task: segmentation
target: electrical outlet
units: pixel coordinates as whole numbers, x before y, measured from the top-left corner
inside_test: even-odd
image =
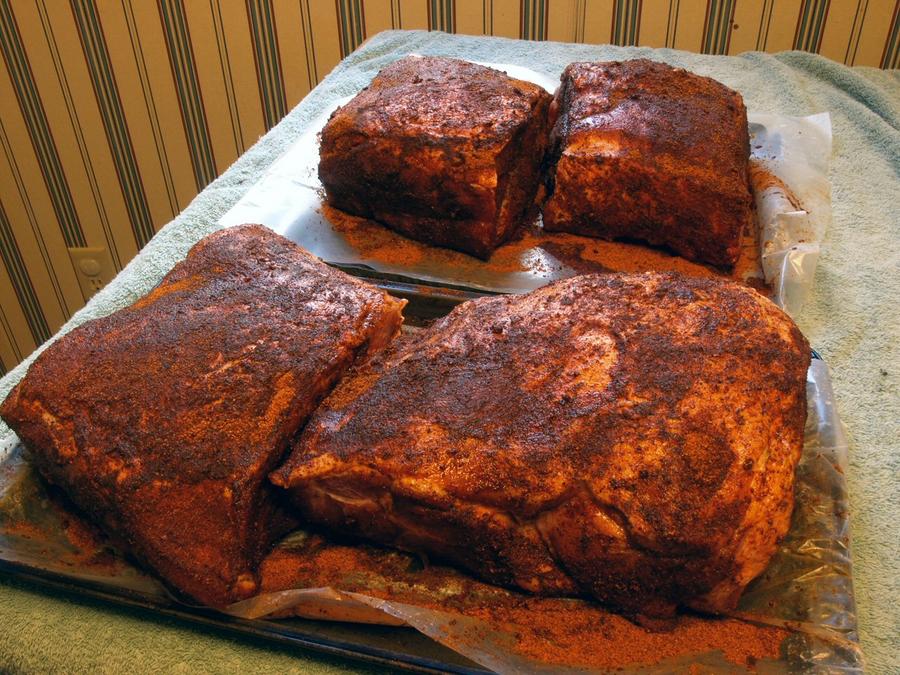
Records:
[[[108,250],[103,247],[73,247],[68,249],[79,283],[84,299],[87,300],[106,285],[115,275],[115,268]]]

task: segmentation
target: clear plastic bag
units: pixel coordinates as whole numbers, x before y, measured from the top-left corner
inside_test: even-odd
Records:
[[[760,254],[765,278],[773,291],[773,300],[789,314],[796,316],[812,288],[822,240],[831,222],[830,186],[828,172],[832,143],[830,115],[824,113],[801,118],[766,114],[750,114],[752,178],[760,232]]]
[[[862,655],[859,649],[850,560],[848,502],[844,476],[847,466],[847,442],[842,423],[837,416],[828,368],[820,359],[814,359],[807,374],[808,413],[803,454],[798,468],[795,492],[796,502],[790,530],[764,574],[749,586],[732,617],[752,623],[786,628],[791,634],[782,644],[780,659],[755,663],[758,672],[790,672],[812,670],[823,672],[862,672]],[[309,613],[309,606],[302,606],[300,612],[290,612],[299,603],[308,603],[312,595],[320,595],[335,620],[349,620],[352,612],[365,611],[368,622],[378,622],[368,609],[384,612],[385,623],[403,622],[482,665],[498,672],[539,672],[550,669],[545,662],[525,655],[518,649],[516,635],[530,630],[527,625],[514,626],[504,633],[464,614],[434,610],[440,601],[441,589],[430,590],[434,601],[429,607],[328,588],[283,591],[259,596],[232,606],[229,610],[238,617],[257,618],[273,613],[322,617],[322,612]],[[737,666],[714,652],[684,655],[655,664],[636,664],[626,672],[663,673],[691,665],[703,665],[703,672],[734,673]],[[584,665],[574,661],[563,666],[576,672],[586,670]],[[551,668],[557,672],[561,667],[557,660]]]
[[[517,252],[519,267],[485,265],[473,259],[424,246],[409,260],[397,261],[377,256],[367,249],[355,246],[322,214],[322,187],[318,177],[319,142],[318,135],[333,110],[347,102],[348,98],[335,102],[291,146],[219,221],[222,227],[250,222],[263,224],[293,240],[325,261],[423,281],[497,292],[527,292],[556,279],[568,277],[578,273],[565,259],[555,259],[552,251],[538,246]],[[751,181],[756,204],[761,264],[766,283],[773,291],[773,301],[795,317],[811,289],[821,243],[831,219],[830,186],[828,174],[832,142],[830,116],[826,113],[803,117],[750,112]],[[524,67],[485,63],[490,66],[553,91],[557,81]]]

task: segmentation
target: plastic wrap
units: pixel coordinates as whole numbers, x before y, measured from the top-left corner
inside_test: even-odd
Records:
[[[402,259],[359,244],[358,237],[349,236],[323,208],[323,190],[318,178],[318,135],[333,110],[348,101],[349,97],[336,102],[311,125],[219,221],[224,227],[249,222],[264,224],[291,239],[328,262],[413,280],[497,292],[526,292],[549,282],[585,271],[585,251],[608,245],[585,237],[544,233],[539,221],[529,228],[525,239],[502,246],[487,264],[460,254],[384,234],[380,225],[368,231],[386,239],[383,248],[391,248],[392,243],[412,245],[414,253]],[[811,288],[820,245],[831,218],[828,171],[831,148],[830,116],[825,113],[802,118],[750,112],[751,176],[757,211],[758,251],[753,253],[755,260],[737,272],[745,277],[763,274],[776,303],[795,316]],[[501,64],[485,64],[553,90],[559,81],[526,68]],[[708,268],[698,265],[672,266],[677,260],[654,252],[653,268],[705,273]],[[601,254],[596,271],[603,271],[605,261]],[[561,254],[574,249],[576,254]]]
[[[808,414],[803,455],[797,471],[796,502],[791,529],[764,574],[750,585],[733,617],[745,623],[783,627],[787,632],[776,659],[760,660],[752,665],[759,672],[792,672],[806,670],[853,673],[862,671],[862,657],[858,646],[849,549],[849,520],[846,488],[847,442],[835,406],[827,366],[815,358],[807,374]],[[580,662],[561,663],[557,652],[550,664],[521,649],[521,641],[535,634],[527,621],[507,623],[502,629],[479,618],[487,606],[517,606],[526,600],[520,594],[476,582],[455,571],[439,567],[434,575],[408,571],[410,557],[402,553],[368,549],[354,568],[345,574],[317,561],[305,571],[304,587],[266,593],[230,607],[231,615],[251,619],[297,616],[372,624],[406,624],[485,667],[502,672],[537,672],[567,668],[579,672],[591,667]],[[21,446],[5,448],[0,463],[0,560],[63,575],[76,583],[101,584],[118,592],[141,595],[148,604],[171,605],[172,597],[159,582],[135,569],[96,538],[52,499],[23,458]],[[675,655],[656,663],[632,663],[627,672],[662,673],[690,665],[703,665],[704,672],[731,673],[743,668],[715,650]],[[300,562],[340,548],[300,531],[281,544],[262,566],[264,581],[268,562],[289,551]],[[611,621],[626,622],[585,601],[567,600],[573,611],[593,612],[609,626]],[[574,627],[572,639],[590,639],[583,628]]]
[[[773,291],[773,300],[793,317],[798,313],[811,289],[821,244],[831,221],[830,188],[828,173],[832,143],[830,117],[827,112],[802,118],[765,114],[750,114],[751,152],[751,175],[760,230],[760,253],[764,274]]]

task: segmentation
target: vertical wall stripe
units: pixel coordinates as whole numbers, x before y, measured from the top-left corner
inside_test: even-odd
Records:
[[[3,328],[0,332],[0,356],[7,367],[16,365],[37,346],[28,324],[23,308],[18,300],[12,280],[5,265],[0,257],[0,306],[0,324]],[[7,210],[8,219],[15,218]]]
[[[735,5],[734,0],[708,0],[702,48],[702,53],[709,54],[727,54],[733,20]]]
[[[675,40],[677,28],[678,15],[680,0],[670,0],[667,17],[665,44],[662,46],[673,48],[675,44]]]
[[[365,38],[362,0],[335,0],[338,18],[338,28],[342,58],[349,54],[359,46]]]
[[[584,43],[585,37],[586,0],[576,0],[575,10],[575,27],[574,42],[579,43]]]
[[[17,365],[22,360],[23,356],[22,352],[19,346],[16,342],[13,331],[6,313],[0,304],[0,377]]]
[[[770,26],[772,19],[774,4],[774,0],[764,0],[762,10],[760,16],[760,22],[758,30],[755,49],[759,51],[764,51],[766,46]]]
[[[22,258],[4,208],[0,203],[0,256],[12,281],[18,301],[25,315],[31,333],[36,344],[41,344],[48,339],[51,335],[46,319],[36,295],[29,275]]]
[[[49,17],[45,1],[39,0],[36,4],[39,12],[43,31],[48,45],[56,74],[58,86],[64,97],[66,108],[78,147],[82,166],[88,181],[99,221],[104,233],[104,239],[116,269],[121,269],[124,264],[115,241],[102,190],[89,155],[88,146],[75,104],[73,96]]]
[[[627,45],[632,46],[638,44],[639,36],[640,17],[642,8],[642,0],[615,0],[613,10],[610,43],[622,46]]]
[[[67,246],[85,246],[85,239],[71,197],[57,149],[55,145],[23,46],[20,33],[9,3],[5,0],[0,3],[0,49],[15,87],[18,103],[27,124],[31,141],[36,153],[44,180],[51,198],[51,202]]]
[[[22,357],[21,351],[15,341],[11,326],[2,305],[0,305],[0,378],[4,375],[11,369],[21,361]]]
[[[445,11],[444,12],[444,18],[447,32],[456,32],[456,5],[455,0],[444,0]]]
[[[858,50],[859,42],[868,7],[868,0],[858,0],[857,6],[852,25],[846,51],[844,57],[844,64],[852,65]]]
[[[310,0],[301,0],[301,20],[304,42],[307,52],[307,67],[309,80],[311,89],[318,83],[318,72],[316,62],[314,35],[311,21],[309,4]]]
[[[244,141],[239,109],[237,105],[234,82],[228,51],[227,41],[222,21],[220,0],[210,0],[210,12],[212,16],[214,36],[228,102],[228,110],[232,127],[235,146],[241,153],[247,147]]]
[[[67,319],[75,308],[70,309],[60,285],[55,266],[60,264],[71,266],[71,261],[67,260],[52,259],[40,228],[40,222],[34,208],[27,184],[16,161],[10,140],[2,120],[0,120],[0,144],[16,185],[17,191],[24,209],[33,238],[39,250],[41,260],[49,278],[54,296],[57,302],[59,309]],[[25,223],[19,221],[20,232],[25,231]],[[42,270],[37,270],[39,276]],[[46,308],[52,312],[53,308]]]
[[[715,20],[715,15],[719,8],[719,4],[718,0],[707,0],[703,26],[703,35],[700,49],[701,53],[710,53],[708,47],[712,32],[711,25]]]
[[[122,0],[123,14],[127,25],[131,47],[137,69],[148,119],[152,128],[153,141],[162,174],[170,209],[174,215],[179,211],[177,195],[171,169],[171,164],[168,158],[158,113],[149,79],[148,70],[132,6],[132,0]]]
[[[428,30],[435,30],[453,33],[456,31],[455,24],[455,0],[428,0]]]
[[[2,363],[7,370],[9,370],[20,362],[24,356],[16,341],[10,322],[1,304],[0,307],[0,327],[2,330],[5,342],[8,344],[12,352],[12,356],[15,360],[10,362],[6,359],[2,359]]]
[[[108,143],[112,152],[118,178],[124,197],[136,243],[140,249],[154,235],[154,229],[127,125],[105,42],[101,26],[92,2],[88,0],[70,0],[86,62],[91,76],[92,84],[101,113]]]
[[[169,61],[178,94],[184,127],[188,142],[197,189],[201,190],[216,177],[215,157],[212,150],[200,86],[198,82],[190,35],[185,16],[183,4],[176,0],[158,0],[158,7],[167,45]]]
[[[521,19],[520,34],[521,38],[525,39],[542,41],[547,39],[547,24],[549,11],[548,6],[549,0],[522,0],[520,12]]]
[[[286,114],[286,102],[277,35],[271,12],[271,5],[265,0],[246,0],[247,11],[254,51],[254,59],[256,64],[259,87],[259,92],[267,130],[273,127]]]
[[[895,5],[891,22],[891,27],[885,44],[885,48],[881,58],[880,67],[894,69],[900,68],[900,0]]]
[[[820,46],[824,25],[827,15],[830,0],[804,0],[799,14],[793,48],[818,53]]]

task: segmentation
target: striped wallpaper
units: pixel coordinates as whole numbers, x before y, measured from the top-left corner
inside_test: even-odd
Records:
[[[713,54],[804,49],[847,64],[900,68],[900,0],[0,0],[0,373],[7,371],[49,336],[85,302],[67,249],[74,247],[106,248],[116,269],[120,269],[164,223],[290,109],[347,54],[369,36],[388,28],[423,29],[557,41],[662,46]]]

